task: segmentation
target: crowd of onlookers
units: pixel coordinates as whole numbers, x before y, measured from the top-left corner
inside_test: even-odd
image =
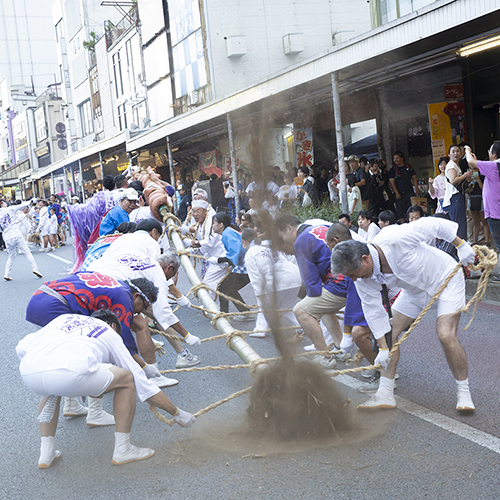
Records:
[[[373,228],[390,220],[401,223],[415,220],[415,216],[425,216],[435,213],[459,223],[458,235],[474,244],[480,243],[500,248],[498,229],[496,238],[489,226],[496,226],[496,221],[500,221],[500,178],[495,166],[500,154],[500,142],[496,141],[489,150],[489,162],[477,162],[475,158],[466,159],[466,144],[452,145],[449,149],[449,156],[439,158],[439,174],[428,179],[427,183],[417,179],[416,172],[406,160],[403,151],[394,150],[391,167],[383,159],[352,156],[346,157],[347,205],[346,215],[371,222]],[[217,211],[227,211],[241,230],[258,225],[257,208],[266,210],[273,219],[280,213],[294,207],[318,207],[325,202],[340,206],[340,179],[337,162],[332,166],[295,168],[288,162],[284,171],[278,166],[266,168],[259,178],[238,169],[238,185],[235,190],[231,177],[205,176],[195,181],[189,173],[178,183],[176,192],[179,218],[184,221],[189,211],[192,193],[202,180],[210,180],[211,206]],[[239,198],[240,212],[235,212],[235,197]],[[493,176],[484,170],[492,167],[497,172]]]

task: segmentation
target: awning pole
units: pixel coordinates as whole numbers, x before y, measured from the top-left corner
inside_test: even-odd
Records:
[[[79,164],[79,171],[80,183],[80,187],[82,195],[82,203],[85,203],[85,191],[83,177],[83,173],[82,168],[81,159],[78,160]]]
[[[240,209],[240,202],[238,190],[238,182],[237,173],[236,158],[234,146],[234,142],[232,124],[229,112],[227,114],[227,122],[229,143],[231,163],[232,173],[233,186],[235,193],[234,203],[235,205],[235,211],[234,218],[239,213]]]
[[[169,136],[168,135],[166,139],[167,141],[167,149],[169,165],[170,175],[170,183],[175,190],[176,188],[175,181],[175,177],[173,165],[173,161],[172,150]],[[172,198],[174,206],[174,208],[177,212],[178,209],[177,202],[177,197],[175,194]]]
[[[344,158],[344,150],[342,130],[341,109],[338,82],[338,77],[336,72],[331,72],[331,79],[333,99],[334,117],[336,134],[337,152],[339,169],[340,181],[339,194],[343,213],[349,213],[349,210],[347,198],[346,173],[346,164]]]
[[[102,188],[103,192],[105,190],[103,181],[104,177],[104,173],[102,157],[102,153],[103,152],[99,151],[99,156],[100,168],[101,174]]]

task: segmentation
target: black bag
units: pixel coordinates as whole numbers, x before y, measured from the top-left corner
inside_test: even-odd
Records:
[[[470,195],[470,210],[474,212],[480,212],[482,209],[482,196],[480,195]]]

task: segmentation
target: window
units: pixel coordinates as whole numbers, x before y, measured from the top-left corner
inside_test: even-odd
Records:
[[[90,98],[78,106],[81,127],[82,133],[82,138],[94,132],[92,117],[92,112]]]
[[[118,113],[119,127],[120,131],[121,131],[127,128],[127,117],[126,104],[121,104],[123,105],[118,106]]]
[[[414,11],[432,3],[437,0],[377,0],[375,5],[376,11],[371,13],[374,15],[373,22],[374,27],[388,23],[400,17],[402,17]]]
[[[121,96],[124,93],[122,76],[121,61],[120,51],[117,51],[113,56],[112,61],[113,59],[113,67],[115,83],[115,91],[117,97]]]

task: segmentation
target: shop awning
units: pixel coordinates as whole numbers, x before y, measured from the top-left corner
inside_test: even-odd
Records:
[[[79,160],[96,155],[106,150],[114,148],[122,144],[124,145],[129,138],[129,131],[125,130],[116,136],[100,141],[89,147],[78,151],[63,159],[33,173],[32,178],[35,179],[40,179],[55,171]]]

